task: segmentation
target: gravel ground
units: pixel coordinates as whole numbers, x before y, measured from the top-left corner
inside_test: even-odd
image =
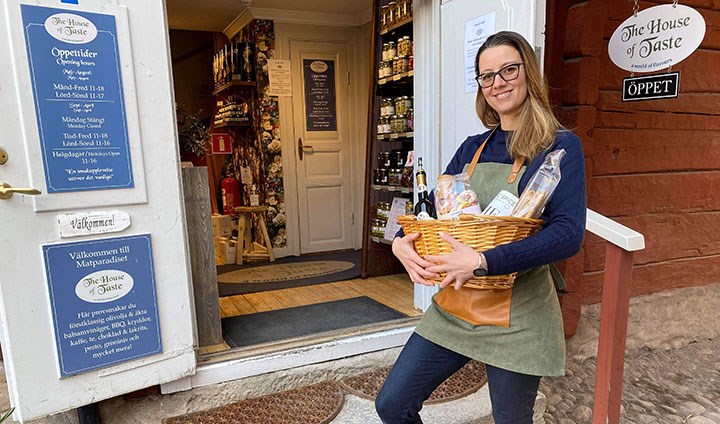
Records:
[[[636,424],[670,423],[705,424],[720,423],[720,339],[705,339],[679,348],[667,350],[642,348],[626,351],[621,417],[621,423]],[[579,361],[568,358],[567,375],[563,377],[542,379],[541,390],[547,397],[548,405],[544,417],[547,424],[584,424],[591,423],[596,362],[595,358]]]

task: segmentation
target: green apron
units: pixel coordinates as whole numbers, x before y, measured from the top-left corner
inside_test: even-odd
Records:
[[[499,368],[530,375],[547,376],[559,376],[565,374],[565,346],[561,311],[548,265],[543,265],[518,275],[513,285],[509,328],[485,325],[475,326],[456,317],[445,311],[436,304],[434,299],[415,331],[424,338],[458,353]],[[481,205],[485,206],[503,189],[518,196],[519,177],[512,183],[507,182],[512,164],[488,163],[477,163],[470,185],[476,192]],[[444,290],[454,290],[451,284]]]

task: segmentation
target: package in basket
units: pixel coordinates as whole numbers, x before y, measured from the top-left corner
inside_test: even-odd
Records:
[[[557,186],[561,178],[560,165],[561,160],[566,153],[564,149],[560,149],[552,152],[547,155],[543,163],[531,178],[521,196],[511,215],[515,217],[526,218],[539,218],[550,197]]]
[[[481,209],[476,192],[471,189],[468,183],[468,178],[467,174],[459,174],[455,175],[442,175],[438,177],[435,193],[435,208],[437,213],[438,219],[444,220],[451,219],[457,219],[460,214],[481,214]]]

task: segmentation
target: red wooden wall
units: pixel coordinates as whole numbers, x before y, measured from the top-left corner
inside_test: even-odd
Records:
[[[548,22],[546,68],[553,98],[565,126],[574,130],[583,140],[588,174],[588,207],[644,234],[647,248],[635,254],[633,274],[633,296],[667,289],[720,283],[720,3],[712,0],[689,0],[681,3],[699,11],[706,20],[707,32],[699,49],[671,70],[680,72],[680,93],[678,98],[624,103],[620,100],[622,79],[630,74],[611,63],[607,52],[608,40],[616,28],[632,14],[633,0],[584,1],[550,0],[548,6]],[[599,302],[604,258],[604,241],[588,232],[583,251],[564,265],[569,288],[582,296],[583,304]],[[640,2],[640,10],[659,4],[672,4],[668,2]]]

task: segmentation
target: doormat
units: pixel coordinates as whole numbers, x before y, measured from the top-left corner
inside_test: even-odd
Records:
[[[217,267],[219,295],[224,296],[238,295],[340,281],[348,280],[360,277],[361,250],[354,250],[282,258],[271,263],[267,261],[242,265],[222,265]]]
[[[439,386],[435,390],[424,404],[426,405],[446,402],[465,397],[479,390],[487,381],[485,364],[471,359],[467,364]],[[374,401],[388,375],[391,367],[384,367],[377,370],[343,379],[339,383],[343,389],[352,394],[362,398]]]
[[[270,395],[245,400],[224,406],[175,417],[163,419],[161,424],[218,424],[225,423],[268,424],[326,424],[332,421],[340,412],[344,403],[344,393],[337,382],[330,381]]]
[[[347,328],[408,317],[408,316],[365,296],[353,298],[257,313],[221,319],[224,340],[233,348],[295,338],[312,334]]]

